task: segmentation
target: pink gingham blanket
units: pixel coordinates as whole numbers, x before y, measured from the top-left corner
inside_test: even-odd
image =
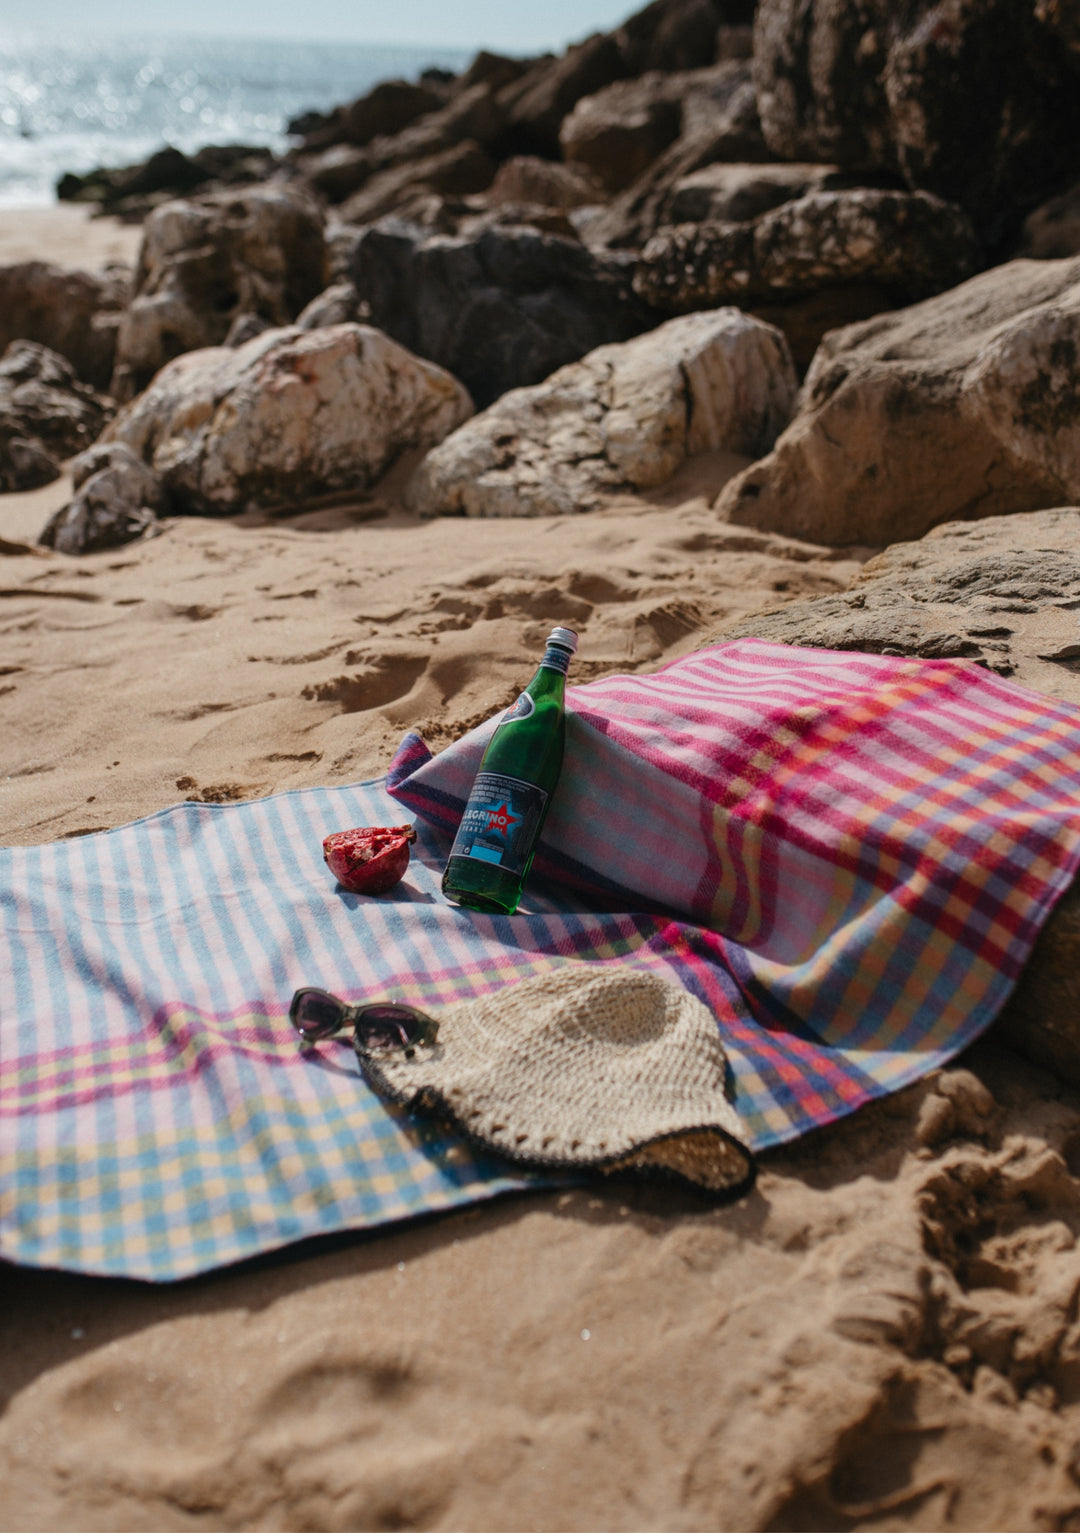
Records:
[[[327,1231],[371,1227],[537,1183],[475,1154],[450,1132],[385,1105],[364,1084],[347,1041],[325,1043],[314,1061],[299,1055],[286,1016],[293,988],[316,983],[350,998],[398,997],[434,1009],[564,964],[629,963],[691,988],[715,1013],[731,1066],[734,1099],[754,1149],[792,1139],[916,1078],[954,1056],[990,1022],[1011,989],[1042,923],[1080,864],[1080,711],[959,661],[921,661],[797,649],[748,640],[696,652],[650,676],[612,677],[570,689],[565,769],[525,901],[513,918],[490,917],[449,906],[438,891],[445,854],[493,720],[433,759],[416,736],[407,737],[386,780],[229,805],[182,804],[120,829],[50,846],[0,849],[0,1256],[31,1264],[162,1279],[177,1278]],[[368,900],[337,889],[321,861],[321,836],[351,824],[400,822],[404,806],[421,818],[411,870],[391,896]]]

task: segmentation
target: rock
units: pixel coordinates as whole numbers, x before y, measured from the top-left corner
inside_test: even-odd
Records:
[[[306,131],[305,149],[322,149],[334,144],[345,144],[363,148],[377,137],[395,135],[421,117],[439,109],[445,104],[446,91],[399,79],[378,82],[368,93],[349,104],[338,108]],[[296,123],[289,123],[289,133],[298,131]]]
[[[13,341],[0,359],[0,493],[36,488],[59,477],[59,461],[83,449],[98,436],[110,416],[109,404],[80,381],[64,357],[32,341]]]
[[[107,390],[113,370],[117,331],[122,312],[129,299],[130,275],[126,268],[112,268],[102,274],[63,269],[39,260],[0,267],[0,351],[16,339],[32,340],[66,357],[82,380],[98,391]]]
[[[380,477],[406,448],[430,449],[473,412],[465,388],[440,368],[415,357],[377,330],[354,323],[306,331],[293,327],[268,331],[236,349],[212,348],[180,356],[159,373],[150,387],[117,416],[105,439],[126,444],[159,477],[176,511],[218,514],[237,512],[250,505],[292,505],[332,492],[361,491]]]
[[[805,380],[798,411],[770,454],[728,483],[716,504],[720,516],[734,522],[831,544],[880,544],[921,535],[940,521],[1032,510],[1080,500],[1080,380],[1076,369],[1080,336],[1080,258],[1050,262],[1018,261],[993,269],[938,297],[826,336]]]
[[[778,158],[829,161],[857,171],[898,171],[911,189],[925,189],[967,210],[983,242],[992,247],[1015,227],[1025,212],[1058,188],[1075,168],[1080,148],[1080,94],[1061,29],[1076,27],[1056,0],[1042,7],[1018,6],[1007,0],[917,0],[902,9],[887,0],[761,0],[755,19],[754,69],[764,136]]]
[[[798,600],[745,620],[715,638],[754,636],[783,643],[924,657],[965,656],[1028,687],[1080,705],[1080,509],[1070,507],[938,526],[921,541],[893,546],[867,563],[846,593]],[[1080,1085],[1080,888],[1075,883],[1062,897],[1043,928],[1016,989],[994,1026],[994,1035],[1069,1082]]]
[[[296,321],[296,328],[303,330],[322,328],[333,325],[360,321],[362,317],[359,296],[351,282],[343,281],[331,285],[309,303],[301,312]]]
[[[960,209],[926,193],[906,193],[875,190],[818,191],[786,203],[750,222],[677,226],[657,233],[644,248],[633,279],[636,292],[664,312],[681,312],[727,302],[751,303],[756,300],[800,294],[851,283],[873,283],[909,300],[951,288],[978,268],[979,256],[970,222]]]
[[[340,215],[348,224],[359,225],[374,222],[400,208],[407,200],[433,193],[459,197],[483,191],[490,185],[495,174],[495,166],[486,152],[475,142],[464,141],[437,154],[396,166],[371,176],[360,189],[344,203]]]
[[[789,418],[797,384],[781,334],[732,309],[680,317],[628,342],[600,347],[534,387],[516,389],[457,430],[424,458],[410,487],[410,503],[424,515],[508,516],[570,514],[595,509],[605,494],[664,484],[689,454],[724,449],[753,457],[766,448]]]
[[[749,57],[749,49],[745,44],[745,30],[753,18],[753,0],[732,0],[719,4],[706,0],[658,0],[634,15],[617,30],[616,35],[628,75],[635,76],[650,70],[671,72],[697,68],[710,64],[724,52],[724,56]]]
[[[131,542],[157,531],[159,518],[168,510],[167,498],[158,477],[124,444],[113,442],[94,446],[72,464],[76,492],[72,500],[48,521],[38,541],[60,553],[74,555],[101,551]]]
[[[492,204],[528,204],[568,210],[596,203],[604,195],[597,184],[579,170],[559,163],[530,156],[515,156],[500,166],[487,192],[487,201]]]
[[[610,35],[596,34],[558,57],[539,60],[518,80],[502,88],[498,96],[498,103],[504,114],[504,126],[498,144],[498,158],[525,154],[557,159],[560,151],[559,132],[562,121],[581,99],[626,76],[629,71],[616,38]]]
[[[563,157],[568,163],[596,180],[607,192],[617,192],[630,184],[681,134],[681,75],[651,72],[636,79],[618,82],[595,94],[581,99],[561,123],[559,136]]]
[[[370,321],[414,352],[447,368],[463,381],[480,408],[511,388],[539,382],[560,366],[607,342],[624,340],[655,324],[655,316],[632,292],[626,258],[590,252],[575,241],[522,228],[488,228],[475,238],[428,237],[421,231],[391,218],[362,232],[355,244],[348,271],[360,297],[369,307]]]
[[[129,219],[144,218],[156,205],[199,189],[245,184],[269,179],[279,163],[275,154],[262,146],[228,145],[206,145],[190,157],[171,145],[155,152],[144,162],[122,168],[97,168],[82,176],[66,173],[57,183],[57,198],[97,204],[103,212]]]
[[[614,248],[639,247],[668,219],[667,206],[673,187],[686,176],[706,166],[720,162],[756,163],[773,159],[761,134],[749,64],[738,60],[695,73],[693,86],[688,85],[682,103],[682,131],[678,138],[629,187],[617,194],[599,219],[589,228],[588,241]]]
[[[814,192],[834,190],[843,178],[834,166],[802,164],[713,163],[679,178],[672,186],[662,208],[661,219],[664,224],[715,222],[747,222],[783,204]]]
[[[1016,251],[1017,256],[1038,259],[1054,259],[1080,254],[1080,180],[1062,193],[1039,206],[1025,219]]]
[[[238,315],[253,314],[278,327],[289,322],[325,287],[326,255],[321,213],[300,193],[277,183],[264,186],[167,203],[147,219],[135,279],[135,295],[123,318],[118,335],[112,393],[123,402],[145,387],[164,364],[180,353],[222,343]]]

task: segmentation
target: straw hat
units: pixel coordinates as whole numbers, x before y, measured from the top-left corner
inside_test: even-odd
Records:
[[[357,1049],[365,1076],[381,1095],[406,1107],[450,1118],[473,1142],[502,1157],[538,1169],[662,1172],[689,1181],[697,1191],[726,1199],[747,1191],[756,1171],[740,1120],[724,1089],[726,1059],[714,1015],[689,992],[648,972],[622,967],[571,964],[439,1012],[436,1042],[418,1046],[410,1059],[399,1053]]]

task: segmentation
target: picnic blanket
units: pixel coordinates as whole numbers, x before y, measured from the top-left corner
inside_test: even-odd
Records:
[[[362,1081],[348,1041],[324,1043],[315,1059],[299,1054],[286,1017],[293,988],[315,983],[351,999],[393,997],[432,1009],[568,963],[637,965],[686,987],[714,1012],[731,1066],[734,1100],[754,1150],[795,1138],[948,1061],[989,1023],[1011,990],[1042,922],[1080,865],[1080,711],[958,660],[924,661],[807,650],[747,640],[703,650],[648,676],[613,677],[570,689],[565,771],[522,911],[507,919],[458,909],[439,895],[441,866],[493,720],[433,759],[416,736],[407,737],[385,781],[294,791],[243,804],[181,804],[131,825],[64,843],[0,851],[0,1256],[23,1263],[162,1280],[186,1276],[323,1232],[377,1226],[540,1182],[383,1103]],[[411,871],[391,896],[364,898],[337,889],[321,858],[322,835],[353,824],[401,822],[403,806],[421,818]]]

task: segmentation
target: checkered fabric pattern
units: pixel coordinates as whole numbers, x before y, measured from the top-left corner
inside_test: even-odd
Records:
[[[127,827],[62,844],[0,850],[0,1256],[23,1263],[162,1280],[191,1275],[322,1232],[375,1226],[542,1182],[478,1157],[452,1135],[382,1104],[361,1079],[349,1043],[332,1040],[301,1056],[286,1018],[293,989],[315,983],[349,998],[401,998],[429,1008],[488,992],[559,964],[616,962],[647,968],[692,990],[714,1010],[732,1067],[736,1104],[756,1149],[796,1137],[945,1062],[988,1024],[1008,994],[1044,919],[1080,864],[1080,712],[958,661],[923,662],[788,648],[749,640],[700,652],[647,677],[614,677],[570,690],[565,771],[523,910],[509,919],[460,910],[441,899],[438,878],[493,720],[435,759],[410,735],[385,782],[293,792],[242,805],[182,804]],[[321,837],[352,824],[401,822],[403,804],[423,819],[408,876],[391,895],[373,900],[338,890],[321,860]]]

